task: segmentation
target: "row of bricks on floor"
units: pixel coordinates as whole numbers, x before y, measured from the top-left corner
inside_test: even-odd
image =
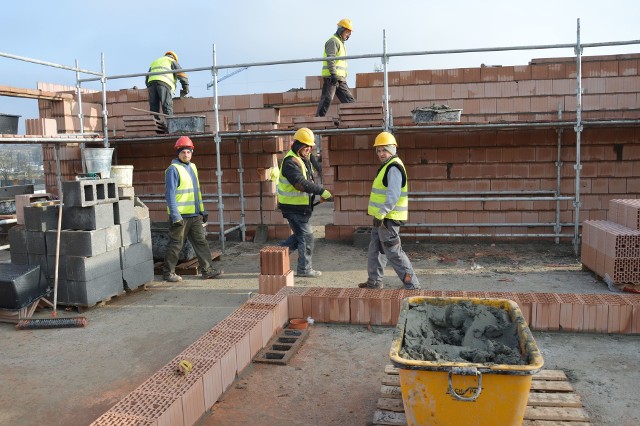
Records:
[[[508,298],[518,303],[526,320],[534,330],[555,330],[620,333],[627,332],[640,333],[640,296],[626,295],[568,294],[407,290],[378,290],[343,288],[306,288],[286,287],[274,295],[257,295],[196,341],[92,424],[96,426],[110,425],[157,424],[192,425],[216,402],[221,394],[229,388],[236,376],[285,324],[289,318],[311,316],[317,321],[380,325],[394,325],[399,315],[402,300],[407,297],[421,296],[475,298]],[[182,377],[176,373],[177,363],[186,358],[194,364],[192,372]]]

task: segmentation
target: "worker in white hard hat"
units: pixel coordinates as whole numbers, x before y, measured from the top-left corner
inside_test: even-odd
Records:
[[[146,85],[148,90],[149,100],[149,109],[153,112],[160,112],[161,106],[163,114],[173,115],[173,92],[175,91],[177,80],[181,83],[180,97],[186,96],[189,92],[189,83],[187,75],[183,72],[178,72],[182,69],[178,62],[178,57],[176,53],[172,51],[167,51],[165,55],[153,61],[150,66],[148,72],[177,71],[176,73],[171,73],[151,75],[146,77]],[[157,120],[160,117],[156,116]]]
[[[294,141],[281,164],[277,188],[278,207],[289,224],[293,234],[280,245],[288,247],[290,251],[298,250],[298,259],[296,276],[301,277],[315,278],[321,276],[321,272],[313,269],[312,256],[314,245],[314,239],[310,221],[313,211],[315,196],[320,196],[323,201],[333,201],[332,194],[321,185],[315,182],[315,170],[310,160],[312,148],[316,146],[314,133],[309,128],[301,128],[294,133]]]
[[[337,95],[341,103],[351,103],[356,102],[348,86],[346,80],[348,74],[347,69],[347,61],[342,59],[336,60],[324,60],[321,74],[323,78],[323,84],[321,98],[317,109],[316,116],[321,117],[325,116],[335,95]],[[344,44],[349,38],[353,29],[352,23],[350,19],[343,19],[338,22],[337,32],[326,41],[324,49],[324,57],[340,57],[347,56],[346,48]]]
[[[383,288],[383,278],[385,265],[389,262],[402,282],[404,289],[420,289],[420,284],[410,261],[401,246],[400,233],[400,226],[408,220],[408,179],[406,169],[403,163],[397,155],[397,143],[395,138],[391,133],[382,132],[376,138],[373,146],[380,162],[382,163],[373,182],[368,207],[368,214],[373,217],[373,227],[368,252],[368,262],[367,267],[368,277],[367,281],[357,285],[361,288]]]

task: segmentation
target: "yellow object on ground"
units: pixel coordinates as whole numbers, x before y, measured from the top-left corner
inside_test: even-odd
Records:
[[[400,369],[399,373],[403,400],[408,425],[501,425],[518,425],[522,423],[528,399],[532,375],[538,372],[543,366],[543,359],[523,316],[516,303],[505,299],[445,298],[412,297],[404,300],[390,353],[391,362]],[[438,306],[459,303],[463,301],[490,306],[506,311],[512,322],[516,323],[520,353],[529,362],[525,365],[483,364],[478,363],[421,361],[404,358],[399,355],[404,343],[407,315],[412,306],[427,304]]]

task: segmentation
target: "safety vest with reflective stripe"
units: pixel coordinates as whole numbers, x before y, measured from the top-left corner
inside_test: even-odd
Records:
[[[196,195],[195,197],[196,188],[194,188],[191,176],[187,169],[188,165],[172,163],[169,167],[175,167],[179,174],[179,183],[175,195],[178,211],[182,215],[196,214]],[[194,163],[189,163],[196,179],[197,188],[200,187],[197,168]],[[205,212],[201,194],[198,194],[199,212]],[[168,213],[170,213],[169,208],[167,208]]]
[[[336,77],[344,79],[347,77],[347,60],[335,60]],[[347,56],[346,48],[342,40],[334,34],[332,37],[336,39],[339,44],[339,48],[336,57]],[[331,74],[329,68],[327,61],[323,61],[323,66],[321,75],[324,77],[330,77]],[[326,49],[323,56],[323,57],[327,57]]]
[[[302,206],[310,205],[310,197],[306,192],[300,191],[294,187],[282,173],[282,166],[286,157],[291,157],[300,164],[304,178],[307,179],[307,170],[303,160],[290,149],[283,161],[280,167],[280,175],[277,188],[277,195],[278,203],[282,204]]]
[[[172,64],[174,60],[168,56],[164,56],[159,58],[152,62],[150,66],[149,72],[172,71]],[[163,82],[169,85],[172,91],[174,91],[176,86],[177,78],[172,72],[167,74],[161,74],[148,76],[147,82],[155,81],[155,80]]]
[[[406,168],[400,159],[396,157],[392,159],[386,164],[382,166],[373,182],[368,208],[368,214],[374,216],[379,212],[381,207],[385,204],[388,187],[384,186],[383,180],[390,165],[397,164],[401,167],[406,178]],[[401,190],[401,193],[394,209],[386,214],[385,218],[401,221],[407,221],[408,217],[408,179],[405,179],[405,183]]]

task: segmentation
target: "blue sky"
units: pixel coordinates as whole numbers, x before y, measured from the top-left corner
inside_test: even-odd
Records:
[[[401,52],[507,46],[574,43],[576,39],[576,20],[580,17],[582,43],[640,39],[638,27],[640,4],[637,0],[610,0],[606,2],[587,0],[491,1],[398,0],[394,2],[375,0],[360,0],[337,2],[312,2],[300,0],[206,1],[124,1],[30,0],[3,4],[3,24],[0,28],[1,52],[71,66],[78,60],[81,67],[99,71],[101,51],[104,55],[107,76],[146,72],[150,62],[168,50],[176,51],[184,69],[212,66],[212,47],[215,42],[218,65],[320,57],[324,42],[334,31],[338,20],[345,17],[353,21],[354,31],[347,45],[349,54],[382,53],[382,32],[386,30],[388,52]],[[291,88],[304,86],[305,75],[319,75],[319,62],[251,68],[221,82],[219,88],[221,95],[286,91]],[[438,55],[417,57],[391,58],[389,70],[434,69],[478,66],[482,63],[493,65],[527,64],[532,58],[573,56],[572,49],[490,53]],[[0,57],[0,85],[35,89],[38,81],[75,85],[75,73]],[[21,134],[25,118],[37,118],[37,104],[34,100],[0,97],[0,113],[21,115]],[[211,96],[212,92],[205,87],[212,77],[208,71],[189,74],[193,97]],[[350,85],[355,86],[355,73],[371,72],[380,59],[350,60]],[[640,44],[585,50],[586,55],[640,52]],[[108,81],[107,90],[144,86],[144,77]],[[99,83],[86,83],[85,87],[99,89]]]

